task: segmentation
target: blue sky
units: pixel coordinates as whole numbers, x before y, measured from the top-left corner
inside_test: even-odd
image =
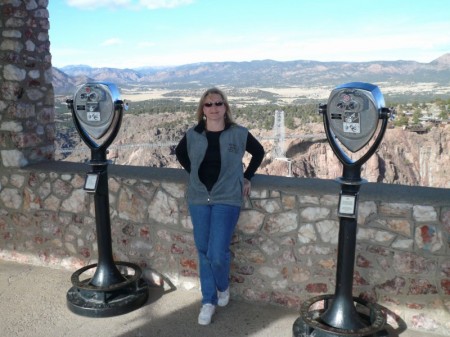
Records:
[[[51,53],[53,66],[60,67],[68,65],[85,64],[96,67],[134,68],[144,66],[159,66],[218,61],[245,61],[269,59],[281,61],[297,60],[342,61],[409,60],[429,62],[450,51],[450,1],[446,0],[217,0],[50,0],[49,4]]]

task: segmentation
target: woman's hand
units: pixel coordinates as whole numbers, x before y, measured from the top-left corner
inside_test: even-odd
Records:
[[[249,196],[250,194],[251,188],[251,184],[250,180],[249,180],[245,178],[244,179],[243,196],[246,197],[244,196]]]

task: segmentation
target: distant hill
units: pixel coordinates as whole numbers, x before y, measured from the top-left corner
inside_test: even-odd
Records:
[[[396,83],[400,85],[428,82],[444,86],[450,86],[450,52],[429,63],[423,63],[411,61],[334,62],[323,62],[306,60],[290,61],[283,62],[270,60],[264,60],[244,62],[215,62],[199,63],[168,67],[147,67],[132,69],[104,68],[95,68],[85,65],[73,65],[60,68],[53,68],[53,85],[57,94],[65,94],[73,92],[76,85],[90,81],[111,81],[123,87],[129,87],[139,85],[172,89],[185,89],[221,85],[239,88],[252,87],[278,87],[322,85],[332,86],[347,82],[358,81],[373,83],[379,82]]]
[[[57,68],[53,67],[52,70],[53,79],[52,80],[53,87],[56,94],[64,94],[73,93],[75,87],[80,84],[96,80],[86,75],[69,75]]]

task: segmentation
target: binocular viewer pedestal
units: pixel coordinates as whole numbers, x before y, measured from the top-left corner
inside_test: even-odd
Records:
[[[338,210],[339,218],[339,232],[338,243],[335,293],[318,296],[302,303],[300,311],[300,316],[293,325],[293,337],[385,337],[389,336],[385,329],[386,321],[386,314],[383,307],[352,295],[357,228],[357,201],[360,187],[365,181],[355,176],[352,168],[348,173],[344,165],[344,176],[351,176],[351,180],[345,180],[343,176],[336,181],[342,184]]]
[[[71,281],[72,285],[67,294],[67,303],[70,310],[79,315],[94,317],[109,317],[127,313],[139,308],[146,303],[149,293],[148,283],[142,277],[142,270],[138,265],[128,262],[114,261],[112,251],[111,228],[109,214],[109,206],[107,166],[108,162],[91,161],[92,171],[86,175],[85,190],[94,194],[96,221],[96,230],[98,250],[98,263],[85,266],[72,274]],[[90,275],[95,268],[95,274],[90,278],[85,275]],[[105,152],[97,156],[107,155]]]
[[[108,317],[127,313],[140,307],[146,303],[149,295],[149,287],[147,283],[142,277],[142,269],[137,265],[127,262],[114,261],[112,251],[111,229],[109,203],[107,147],[111,144],[118,132],[121,124],[123,111],[127,106],[118,98],[119,92],[115,85],[107,82],[94,82],[81,85],[74,95],[73,100],[67,100],[67,104],[72,113],[75,126],[82,139],[91,150],[91,159],[89,163],[91,170],[86,176],[84,190],[94,195],[98,256],[98,263],[86,266],[73,273],[71,280],[73,286],[67,293],[67,303],[70,310],[79,315],[95,317]],[[94,268],[95,272],[91,279],[88,275]]]

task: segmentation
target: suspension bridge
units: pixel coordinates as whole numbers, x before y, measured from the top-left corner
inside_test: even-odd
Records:
[[[286,149],[285,145],[286,139],[296,139],[311,140],[324,139],[326,138],[324,133],[316,134],[286,135],[285,130],[284,110],[276,110],[274,113],[274,123],[272,131],[272,136],[268,136],[260,137],[259,140],[262,141],[266,140],[275,142],[272,151],[272,158],[280,160],[288,160],[286,157]],[[164,148],[176,146],[179,142],[171,141],[165,141],[167,142],[145,143],[121,144],[112,144],[108,149],[117,151],[140,148]],[[55,149],[55,154],[62,154],[82,152],[90,152],[89,148],[82,146],[84,147],[59,147]],[[78,136],[78,132],[74,131],[74,135]]]

